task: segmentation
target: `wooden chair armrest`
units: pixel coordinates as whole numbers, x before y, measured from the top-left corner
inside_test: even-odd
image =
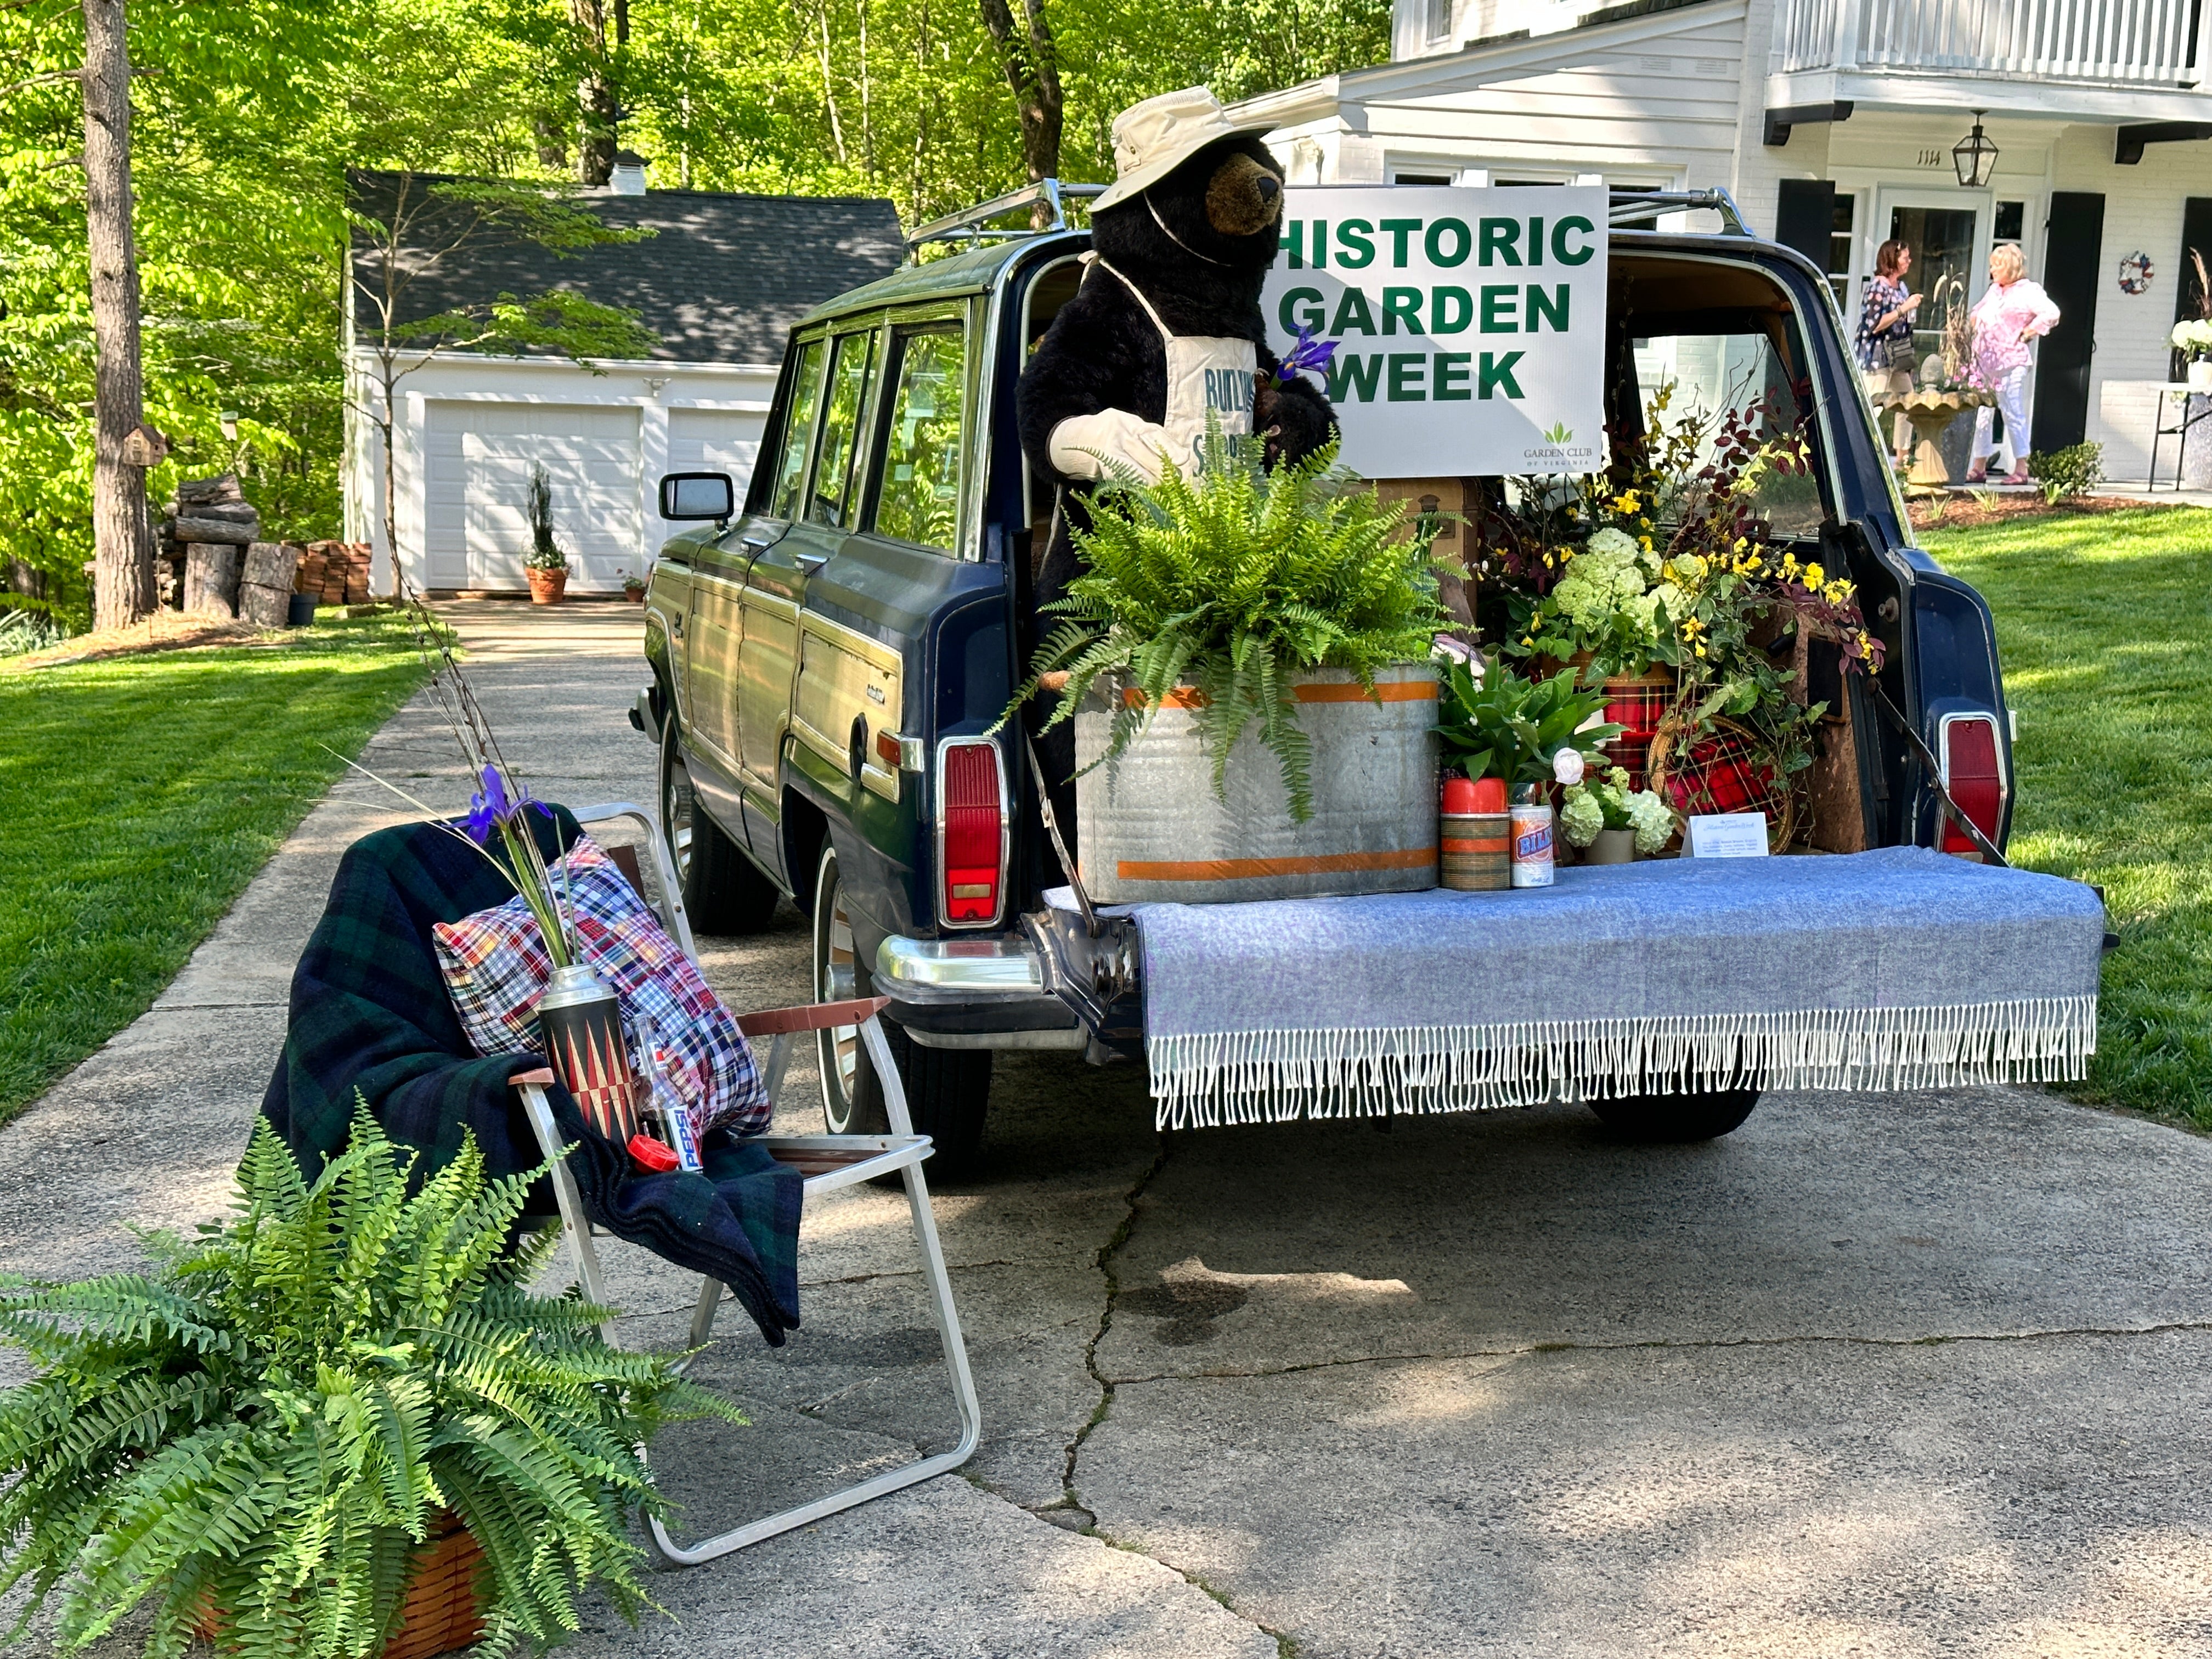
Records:
[[[738,1016],[736,1022],[741,1032],[749,1038],[820,1030],[840,1025],[857,1024],[880,1012],[891,1000],[879,997],[765,1010]]]
[[[526,1085],[550,1086],[557,1081],[554,1073],[549,1067],[540,1067],[514,1074],[509,1079],[510,1086],[520,1087]]]

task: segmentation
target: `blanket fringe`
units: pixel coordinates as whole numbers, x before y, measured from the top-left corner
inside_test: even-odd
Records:
[[[1822,1010],[1462,1026],[1261,1030],[1154,1036],[1146,1042],[1157,1121],[1161,1129],[1528,1106],[1542,1102],[1753,1087],[1766,1090],[1911,1090],[1979,1084],[2079,1080],[2095,1050],[2097,997],[2090,995],[1928,1007]]]

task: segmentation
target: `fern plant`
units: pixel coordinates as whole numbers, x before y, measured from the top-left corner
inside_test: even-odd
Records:
[[[638,1449],[664,1420],[735,1411],[670,1372],[666,1358],[611,1350],[596,1329],[608,1310],[528,1289],[554,1243],[549,1233],[507,1248],[532,1177],[489,1181],[472,1137],[452,1164],[408,1196],[414,1154],[392,1146],[365,1110],[356,1111],[349,1148],[309,1185],[267,1123],[258,1123],[240,1170],[236,1218],[192,1239],[146,1234],[155,1270],[61,1285],[0,1282],[0,1337],[27,1352],[40,1375],[0,1396],[0,1594],[28,1580],[32,1597],[8,1638],[53,1594],[58,1647],[81,1650],[150,1599],[149,1659],[181,1654],[201,1621],[212,1620],[218,1652],[246,1659],[349,1659],[378,1653],[395,1626],[415,1559],[442,1510],[457,1511],[485,1551],[479,1591],[491,1644],[544,1646],[578,1629],[578,1591],[595,1579],[628,1619],[647,1602],[634,1573],[642,1553],[625,1535],[626,1510],[660,1508]]]
[[[1296,820],[1310,817],[1310,744],[1298,726],[1291,685],[1297,672],[1324,667],[1352,671],[1372,695],[1375,672],[1394,663],[1427,659],[1436,631],[1449,625],[1429,562],[1430,532],[1395,540],[1407,506],[1382,507],[1370,485],[1334,465],[1335,445],[1267,471],[1258,441],[1231,443],[1211,415],[1199,466],[1189,477],[1171,465],[1151,485],[1124,466],[1094,496],[1090,526],[1071,532],[1090,565],[1062,599],[1041,608],[1066,618],[1040,647],[1009,714],[1036,691],[1044,674],[1066,672],[1060,702],[1042,729],[1069,720],[1094,688],[1137,695],[1115,697],[1106,761],[1120,755],[1181,686],[1194,688],[1199,732],[1217,794],[1225,798],[1225,770],[1233,745],[1249,726],[1279,763]]]

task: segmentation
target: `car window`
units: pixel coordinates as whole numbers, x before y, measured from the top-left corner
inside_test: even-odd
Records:
[[[884,447],[881,482],[873,526],[878,533],[950,552],[956,544],[966,378],[963,336],[957,327],[902,335],[897,342],[892,407]]]
[[[1748,332],[1676,333],[1634,339],[1632,350],[1641,404],[1647,408],[1660,388],[1670,386],[1669,419],[1694,416],[1707,427],[1700,460],[1712,459],[1713,428],[1722,416],[1731,411],[1751,416],[1754,434],[1777,439],[1798,428],[1804,416],[1788,363],[1768,333]],[[1810,475],[1761,467],[1756,471],[1750,499],[1752,511],[1784,535],[1817,532],[1825,516],[1817,488]]]
[[[831,526],[848,526],[854,494],[854,460],[876,343],[875,333],[847,334],[837,338],[829,377],[829,393],[806,519]]]
[[[787,520],[796,517],[818,401],[824,343],[819,339],[803,346],[793,377],[788,416],[781,438],[781,452],[777,459],[770,512],[777,518]]]

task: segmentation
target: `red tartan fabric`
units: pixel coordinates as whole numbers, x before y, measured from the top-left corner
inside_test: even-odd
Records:
[[[1759,811],[1772,820],[1779,816],[1783,781],[1776,769],[1764,761],[1749,738],[1733,730],[1723,730],[1698,740],[1667,768],[1666,791],[1669,805],[1684,815],[1719,814]]]
[[[1624,681],[1607,681],[1608,701],[1602,719],[1625,728],[1620,738],[1601,747],[1610,762],[1630,771],[1632,787],[1644,787],[1650,746],[1673,696],[1672,687],[1663,684],[1640,684]]]

